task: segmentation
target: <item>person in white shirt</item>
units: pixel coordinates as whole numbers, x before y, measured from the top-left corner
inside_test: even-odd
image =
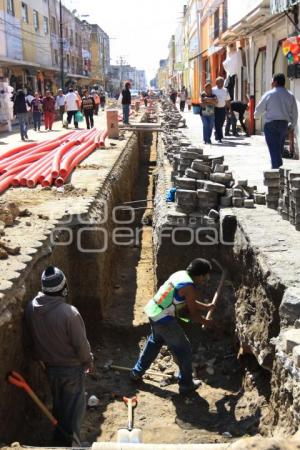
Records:
[[[67,113],[67,121],[69,126],[72,120],[72,117],[74,117],[74,125],[77,130],[78,126],[78,122],[76,120],[76,114],[79,110],[79,103],[77,94],[74,92],[73,88],[70,88],[68,94],[66,94],[65,99],[65,110]]]
[[[226,115],[226,108],[228,108],[230,104],[230,96],[227,89],[224,86],[224,78],[219,76],[216,80],[216,86],[212,88],[212,93],[217,96],[218,102],[215,108],[215,139],[221,144],[223,137],[223,126],[225,121]]]

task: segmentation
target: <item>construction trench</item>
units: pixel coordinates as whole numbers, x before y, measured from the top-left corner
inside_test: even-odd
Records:
[[[99,400],[97,406],[87,407],[81,438],[83,442],[95,443],[94,448],[145,448],[137,445],[115,445],[118,429],[125,426],[128,414],[121,398],[137,395],[138,405],[135,411],[134,424],[142,430],[143,441],[150,449],[167,448],[158,444],[174,444],[177,449],[194,448],[205,449],[232,448],[248,448],[300,448],[300,440],[297,436],[300,413],[299,362],[295,349],[300,343],[297,320],[300,314],[298,274],[291,280],[281,279],[253,242],[252,235],[247,232],[243,210],[221,207],[219,220],[203,224],[203,215],[197,212],[188,214],[176,211],[173,203],[166,203],[166,196],[172,185],[172,169],[166,143],[172,134],[177,146],[190,147],[184,131],[166,124],[163,132],[127,132],[120,148],[100,151],[115,152],[116,156],[92,194],[75,189],[70,195],[70,205],[43,233],[44,239],[38,240],[29,260],[24,259],[20,276],[1,288],[0,347],[1,366],[0,371],[0,443],[5,447],[16,441],[25,446],[47,447],[51,441],[52,427],[26,394],[5,382],[7,372],[14,369],[22,373],[42,400],[50,407],[51,403],[46,377],[39,364],[30,359],[23,325],[23,313],[25,305],[39,289],[41,271],[50,262],[61,268],[67,275],[71,301],[83,316],[95,358],[95,372],[87,376],[87,400],[93,395]],[[171,273],[184,268],[195,257],[208,258],[226,268],[227,276],[220,300],[214,314],[215,328],[204,330],[198,325],[181,323],[192,343],[194,375],[202,380],[201,387],[193,394],[185,397],[179,396],[176,378],[177,367],[165,346],[150,369],[169,376],[164,379],[149,373],[140,386],[131,383],[127,372],[109,369],[110,363],[132,368],[145,342],[150,327],[142,308],[157,288]],[[211,300],[221,278],[220,268],[213,262],[213,273],[207,287],[198,293],[201,299]],[[20,209],[32,207],[30,200],[7,191],[3,201],[14,201]],[[79,170],[92,170],[90,176],[104,164],[102,155],[99,159],[91,155]],[[251,210],[249,214],[261,216],[268,213],[266,206],[257,206],[257,211]],[[271,437],[281,442],[277,447],[267,447]],[[40,205],[49,197],[49,191],[41,191]],[[37,218],[45,223],[45,217],[39,212]],[[64,194],[56,193],[56,204]],[[77,212],[72,212],[72,204],[78,206]]]

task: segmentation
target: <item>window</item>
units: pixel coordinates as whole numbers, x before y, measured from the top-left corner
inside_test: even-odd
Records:
[[[66,56],[67,69],[69,69],[70,65],[70,57],[68,53]]]
[[[39,29],[39,16],[37,11],[35,10],[33,10],[33,19],[34,27],[35,31],[38,31]]]
[[[14,0],[7,0],[7,10],[8,14],[10,14],[14,16]]]
[[[220,21],[219,18],[219,8],[215,11],[214,16],[214,39],[218,38],[219,36]]]
[[[28,7],[26,3],[22,2],[21,4],[22,14],[22,18],[23,22],[28,23]]]
[[[55,17],[51,16],[51,32],[54,34],[56,34],[56,21]]]
[[[58,65],[59,64],[58,55],[58,51],[56,50],[54,50],[54,59],[55,65]]]
[[[68,35],[69,35],[67,26],[65,29],[65,38],[68,39]]]
[[[43,19],[43,28],[44,34],[48,34],[49,32],[48,18],[44,16]]]
[[[77,72],[75,70],[75,63],[76,65],[75,61],[75,57],[73,56],[71,60],[72,61],[72,65],[71,69],[72,73],[73,73]]]
[[[74,34],[72,29],[71,28],[70,35],[70,45],[73,46],[74,42]]]
[[[227,30],[228,26],[228,5],[227,0],[225,0],[223,6],[223,16],[222,27],[222,31],[223,33]]]

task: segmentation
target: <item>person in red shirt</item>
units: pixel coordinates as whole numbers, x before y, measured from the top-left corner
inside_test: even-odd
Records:
[[[52,126],[54,121],[55,113],[55,100],[50,91],[46,91],[46,95],[43,99],[43,108],[44,116],[45,130],[52,130]]]

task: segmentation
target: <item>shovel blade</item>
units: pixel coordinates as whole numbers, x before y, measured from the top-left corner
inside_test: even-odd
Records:
[[[125,428],[123,428],[118,430],[117,435],[117,442],[120,443],[142,443],[142,430],[138,428],[133,428],[131,431]]]

